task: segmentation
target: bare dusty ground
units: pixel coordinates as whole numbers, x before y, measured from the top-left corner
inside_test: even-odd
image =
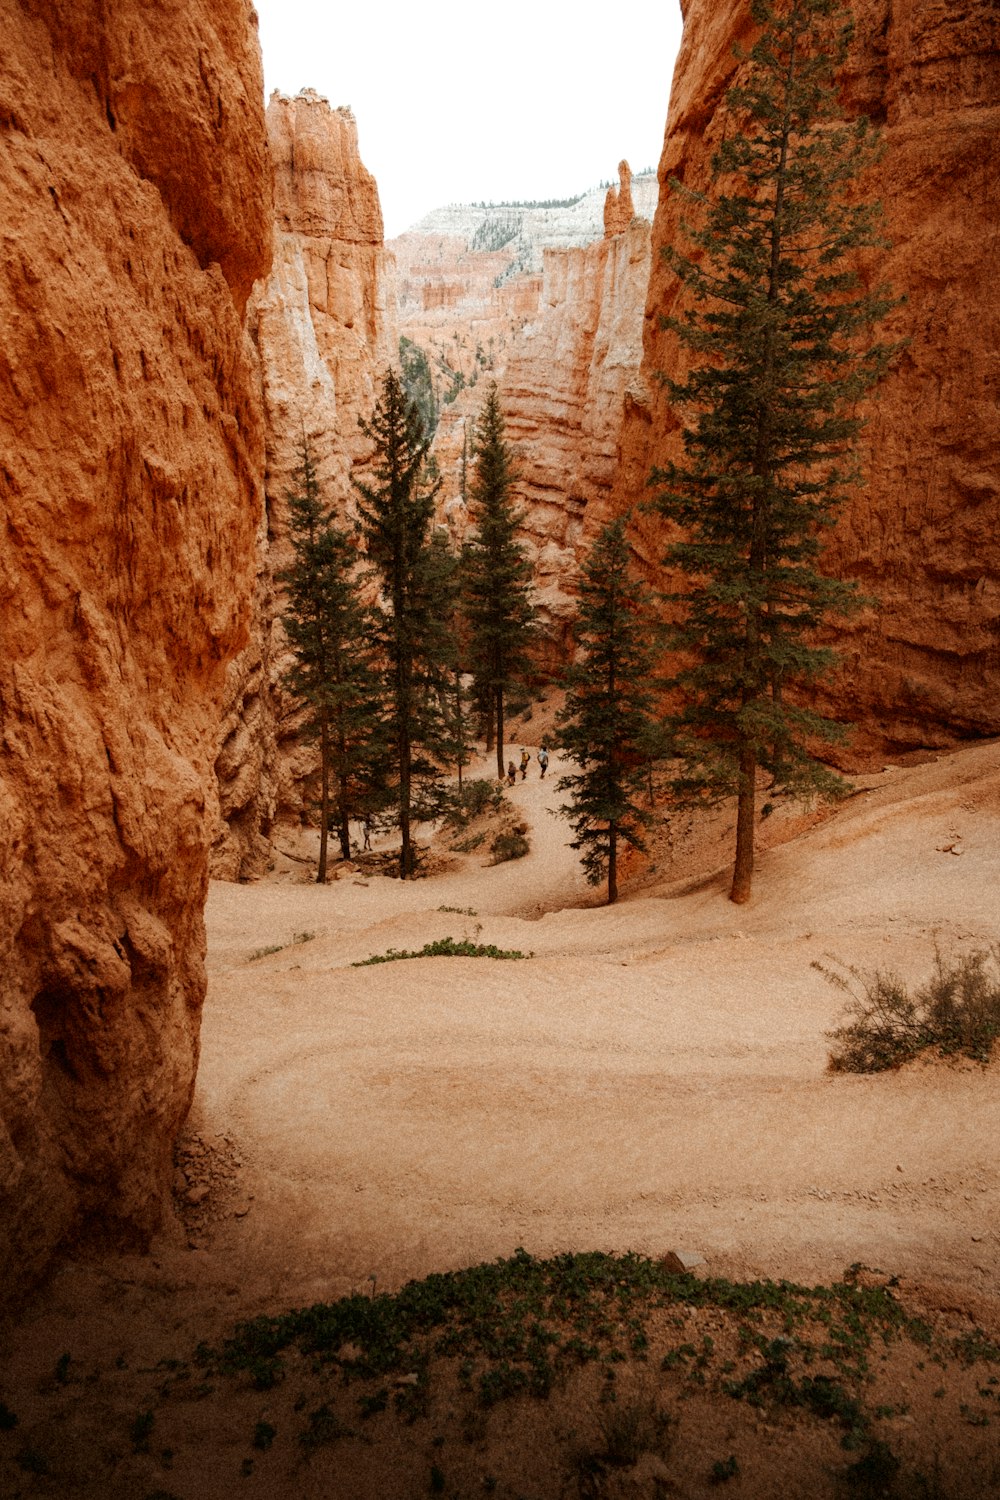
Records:
[[[15,1335],[2,1396],[15,1411],[65,1351],[98,1389],[112,1345],[133,1372],[146,1339],[161,1359],[167,1338],[188,1349],[242,1317],[359,1292],[394,1290],[409,1279],[514,1254],[593,1250],[697,1254],[702,1275],[831,1283],[855,1262],[899,1280],[911,1302],[961,1327],[999,1328],[1000,1201],[998,1065],[934,1061],[867,1078],[826,1072],[827,1032],[841,1016],[844,997],[814,965],[893,969],[914,983],[926,977],[935,953],[996,943],[1000,868],[1000,744],[986,745],[857,779],[855,795],[823,819],[779,807],[764,826],[753,903],[737,909],[726,900],[727,827],[676,820],[658,830],[653,869],[636,870],[618,907],[594,906],[556,807],[557,760],[542,783],[536,766],[508,795],[532,833],[527,858],[490,867],[483,851],[451,855],[447,871],[412,883],[346,870],[324,888],[308,882],[308,867],[283,855],[258,886],[213,885],[208,906],[209,982],[198,1092],[178,1161],[178,1212],[151,1256],[68,1266],[35,1301]],[[12,1494],[412,1494],[434,1492],[441,1468],[408,1468],[404,1446],[391,1477],[259,1480],[250,1467],[228,1483],[196,1464],[181,1486],[144,1457],[79,1463],[40,1474],[15,1466]],[[1000,1465],[982,1467],[1000,1422],[992,1406],[994,1429],[956,1417],[940,1438],[953,1456],[978,1443],[973,1489],[961,1489],[961,1462],[925,1494],[1000,1494]],[[527,961],[434,958],[354,968],[355,961],[449,936],[524,951]],[[828,1494],[787,1456],[771,1478],[743,1478],[734,1494]],[[628,1494],[701,1494],[696,1476],[669,1479],[661,1465]],[[528,1462],[519,1484],[499,1494],[619,1493],[606,1488],[554,1490]],[[744,1437],[762,1465],[774,1431]],[[122,1374],[118,1404],[144,1400]],[[36,1393],[28,1407],[46,1433]]]

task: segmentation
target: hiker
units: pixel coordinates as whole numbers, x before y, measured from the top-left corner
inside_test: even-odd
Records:
[[[530,754],[526,748],[522,748],[520,764],[521,776],[522,781],[526,780],[527,769],[530,764]]]
[[[372,827],[370,819],[366,816],[363,823],[363,850],[371,850],[371,835]]]
[[[516,773],[517,769],[513,760],[511,760],[508,765],[507,778],[509,786],[514,786],[516,782]]]
[[[538,753],[538,759],[540,767],[540,779],[544,779],[549,761],[549,753],[544,742]]]

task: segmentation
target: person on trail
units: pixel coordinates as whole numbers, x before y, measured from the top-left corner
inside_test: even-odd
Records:
[[[526,748],[522,748],[520,763],[521,777],[522,781],[526,780],[527,769],[530,764],[530,753]]]
[[[516,773],[517,769],[513,760],[511,760],[508,765],[507,779],[510,786],[516,785]]]
[[[538,759],[540,767],[540,779],[544,779],[549,761],[549,753],[545,744],[543,743],[538,753]]]
[[[363,850],[371,850],[371,834],[372,828],[370,819],[366,817],[363,823]]]

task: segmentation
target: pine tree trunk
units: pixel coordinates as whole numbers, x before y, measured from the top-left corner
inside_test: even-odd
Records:
[[[486,721],[486,742],[485,751],[487,758],[494,749],[494,722],[492,706],[487,708]]]
[[[743,904],[750,900],[754,859],[756,754],[751,746],[743,746],[740,755],[740,787],[738,799],[735,861],[730,900],[738,904]]]
[[[465,724],[461,670],[456,668],[455,677],[455,696],[458,787],[460,800],[463,792],[463,767],[465,759],[466,744],[465,739]]]
[[[617,832],[616,825],[613,821],[609,826],[608,873],[608,904],[616,903],[618,896],[617,871]]]
[[[326,883],[327,873],[327,860],[330,756],[328,721],[325,710],[320,718],[321,742],[321,830],[319,860],[317,874],[317,883]]]
[[[410,831],[410,807],[411,789],[409,731],[409,724],[401,722],[397,741],[398,745],[400,780],[400,809],[399,813],[401,837],[400,878],[404,880],[411,877],[413,870],[413,855]]]
[[[502,781],[505,775],[504,756],[504,715],[503,688],[499,686],[496,690],[496,729],[497,733],[496,746],[498,773],[498,777]]]

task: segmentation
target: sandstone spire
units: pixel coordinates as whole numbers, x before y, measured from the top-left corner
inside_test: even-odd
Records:
[[[631,192],[631,170],[627,161],[623,159],[619,164],[619,184],[618,189],[613,185],[608,188],[604,209],[604,238],[610,238],[627,230],[634,216],[634,210]]]

